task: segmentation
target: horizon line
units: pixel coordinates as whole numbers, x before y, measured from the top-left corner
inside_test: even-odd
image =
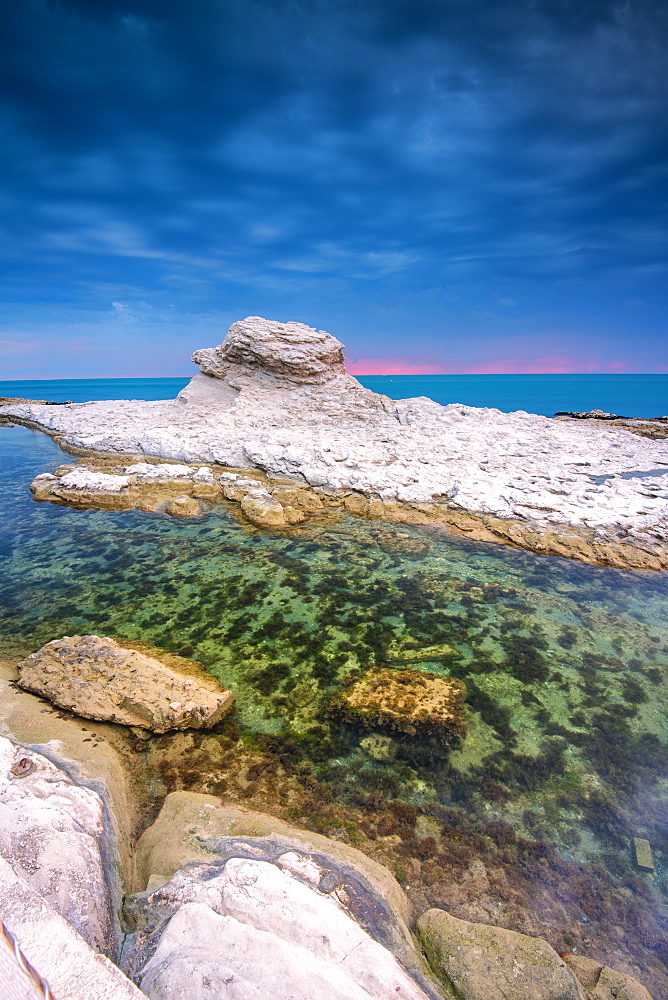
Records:
[[[668,371],[640,372],[602,372],[583,371],[561,372],[464,372],[392,372],[388,373],[368,372],[346,372],[356,378],[361,377],[393,378],[397,377],[414,378],[441,376],[439,377],[454,377],[467,376],[481,378],[502,376],[509,377],[522,376],[526,377],[547,376],[573,376],[578,375],[616,377],[625,377],[641,375],[662,375],[668,377]],[[101,375],[79,376],[58,376],[5,379],[0,379],[0,384],[15,382],[83,381],[103,380],[190,379],[196,376],[190,374],[168,375]]]

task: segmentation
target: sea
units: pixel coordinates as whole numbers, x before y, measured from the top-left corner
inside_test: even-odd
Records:
[[[479,407],[493,407],[505,412],[520,410],[550,416],[559,411],[586,411],[594,409],[629,417],[655,417],[668,415],[668,374],[637,374],[437,375],[357,376],[365,387],[394,399],[426,396],[441,404],[456,403]],[[157,378],[118,378],[0,381],[0,396],[20,396],[24,398],[47,399],[55,402],[112,399],[131,399],[154,400],[173,398],[189,381],[187,377]]]
[[[452,536],[436,528],[392,525],[346,514],[315,518],[287,532],[268,533],[242,522],[236,504],[212,502],[199,519],[174,519],[163,513],[82,511],[33,501],[28,487],[35,475],[75,460],[46,435],[30,428],[0,426],[0,658],[14,662],[56,636],[94,633],[147,642],[195,660],[236,694],[237,712],[208,737],[163,736],[150,741],[153,756],[163,754],[158,787],[210,792],[360,848],[391,868],[419,909],[440,906],[457,916],[543,936],[559,951],[579,952],[633,973],[660,1000],[668,994],[668,573],[615,570]],[[364,384],[398,398],[416,393],[449,402],[542,412],[597,408],[632,416],[665,415],[668,376],[368,376]],[[331,707],[346,681],[378,666],[456,677],[465,683],[469,731],[461,746],[441,753],[389,733],[373,734],[337,718]],[[100,379],[0,383],[0,395],[48,399],[169,398],[187,379]],[[649,840],[656,869],[638,869],[632,839]]]

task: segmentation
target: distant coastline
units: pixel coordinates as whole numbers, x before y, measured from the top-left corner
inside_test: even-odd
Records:
[[[442,404],[456,402],[471,406],[489,406],[508,412],[520,409],[550,417],[559,410],[587,410],[596,408],[630,417],[654,417],[668,414],[668,374],[500,374],[368,375],[356,376],[365,387],[394,399],[427,396]],[[56,402],[119,399],[159,400],[173,398],[189,381],[189,377],[156,377],[138,378],[91,378],[0,381],[0,396],[19,396],[25,398],[47,398]]]

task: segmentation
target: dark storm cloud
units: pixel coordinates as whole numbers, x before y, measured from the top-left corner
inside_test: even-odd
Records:
[[[601,276],[636,298],[654,288],[666,234],[668,98],[665,73],[668,9],[661,1],[555,0],[189,0],[25,0],[1,9],[4,156],[0,164],[7,266],[17,301],[69,301],[107,309],[108,297],[173,303],[183,312],[213,309],[245,289],[300,318],[298,302],[326,313],[338,296],[387,302],[388,291],[408,296],[413,310],[420,290],[455,290],[460,297],[503,295],[503,283],[515,284],[537,314],[550,307],[550,282],[570,282],[573,310],[589,295],[604,295]]]

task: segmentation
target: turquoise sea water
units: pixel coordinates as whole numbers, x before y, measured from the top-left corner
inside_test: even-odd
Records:
[[[457,402],[473,406],[489,406],[508,412],[519,409],[550,416],[559,410],[584,411],[596,408],[630,417],[654,417],[668,414],[668,374],[608,375],[426,375],[362,376],[358,379],[367,387],[396,399],[418,396],[427,396],[442,404]],[[24,398],[42,398],[60,402],[67,400],[78,402],[97,399],[140,399],[153,400],[173,397],[188,382],[187,378],[125,379],[0,381],[0,396],[20,396]]]
[[[575,950],[633,970],[659,998],[668,996],[668,885],[668,575],[606,569],[453,537],[435,529],[400,527],[347,516],[327,517],[287,533],[269,534],[239,522],[236,504],[212,504],[204,516],[189,522],[158,513],[77,511],[31,501],[28,485],[34,476],[70,459],[48,437],[21,427],[0,429],[0,655],[22,655],[59,635],[90,632],[144,640],[197,660],[236,693],[241,741],[293,768],[311,797],[292,804],[288,818],[331,835],[360,823],[374,844],[393,836],[397,870],[420,906],[442,906],[458,915],[544,935],[560,950]],[[380,664],[461,678],[466,685],[469,734],[460,748],[440,756],[394,740],[380,760],[363,745],[365,734],[330,717],[330,698],[355,673]],[[635,836],[649,839],[658,869],[653,876],[636,870],[630,844]]]

